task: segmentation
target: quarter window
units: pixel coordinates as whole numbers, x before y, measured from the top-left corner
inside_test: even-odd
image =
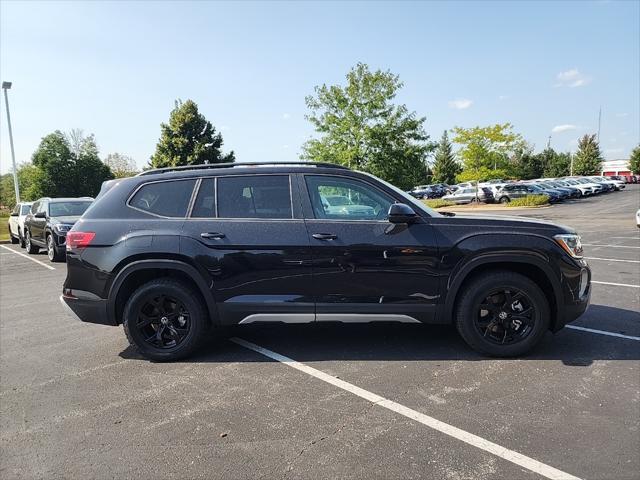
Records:
[[[337,177],[309,175],[305,177],[315,218],[322,219],[357,220],[383,220],[387,218],[389,207],[394,203],[394,199],[388,196],[377,189],[363,182],[357,180]]]
[[[159,216],[180,218],[186,216],[188,206],[192,193],[195,184],[195,180],[181,180],[177,181],[171,181],[151,183],[142,186],[133,197],[130,202],[130,206]]]
[[[292,218],[292,208],[289,175],[258,175],[256,176],[231,176],[218,178],[217,184],[218,218],[254,218],[287,219]]]

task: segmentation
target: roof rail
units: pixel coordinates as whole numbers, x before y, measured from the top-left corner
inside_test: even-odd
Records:
[[[249,162],[227,163],[219,163],[170,167],[151,169],[140,173],[135,176],[142,176],[163,173],[181,171],[200,170],[254,166],[305,166],[324,167],[344,169],[348,170],[348,167],[341,165],[325,162],[294,162],[276,161],[274,162]]]

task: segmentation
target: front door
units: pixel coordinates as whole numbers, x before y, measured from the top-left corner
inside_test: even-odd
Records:
[[[316,321],[365,322],[376,321],[427,322],[433,319],[439,294],[437,268],[437,252],[432,228],[425,220],[411,225],[395,225],[388,222],[387,215],[390,206],[398,200],[390,193],[382,190],[367,181],[347,176],[317,175],[303,175],[300,184],[305,205],[305,220],[312,248],[313,264],[313,290],[316,303]]]
[[[311,259],[309,242],[299,203],[298,192],[288,174],[233,175],[202,179],[189,216],[185,223],[181,240],[181,252],[196,260],[198,267],[209,277],[211,290],[215,298],[221,323],[228,324],[263,322],[307,323],[315,320],[313,299],[311,293]]]

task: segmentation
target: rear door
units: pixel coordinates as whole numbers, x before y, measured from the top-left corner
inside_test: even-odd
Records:
[[[299,194],[289,174],[272,174],[231,175],[201,179],[189,217],[185,223],[181,240],[181,253],[196,260],[198,268],[208,278],[222,324],[251,323],[265,321],[304,323],[315,321],[314,304],[311,292],[311,258],[309,241],[300,207]]]
[[[36,243],[41,245],[45,245],[44,233],[49,209],[49,203],[47,200],[43,200],[39,203],[38,208],[36,213],[45,215],[42,217],[38,218],[34,215],[32,218],[31,229],[30,228],[32,240]]]
[[[387,221],[388,208],[397,201],[391,194],[364,180],[345,176],[309,174],[299,176],[307,228],[313,256],[313,291],[316,302],[316,321],[364,322],[375,321],[427,322],[433,319],[439,291],[437,251],[432,227],[426,222],[409,225],[393,225]],[[325,199],[330,197],[334,205],[328,205]],[[342,205],[335,205],[338,198],[342,200]]]

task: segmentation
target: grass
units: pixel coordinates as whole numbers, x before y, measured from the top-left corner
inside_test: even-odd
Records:
[[[430,199],[422,201],[429,207],[434,209],[451,206],[455,205],[455,203],[450,201],[439,199]]]
[[[7,216],[0,216],[0,241],[8,241],[9,239],[8,222],[9,217]]]
[[[521,198],[515,199],[510,202],[505,205],[511,207],[543,206],[549,203],[549,197],[546,195],[528,195]]]

